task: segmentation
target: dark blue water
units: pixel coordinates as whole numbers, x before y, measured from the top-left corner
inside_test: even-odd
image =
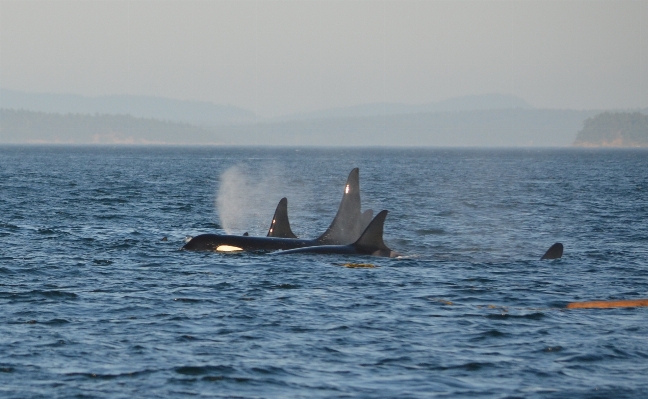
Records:
[[[596,310],[564,310],[568,301],[647,298],[648,290],[648,152],[571,150],[357,150],[9,147],[0,148],[0,398],[145,397],[320,397],[597,398],[648,397],[648,308]],[[223,172],[236,165],[246,172],[251,194],[273,204],[287,194],[293,230],[302,237],[315,237],[327,227],[335,213],[348,172],[359,166],[364,207],[390,210],[384,232],[388,246],[406,255],[403,259],[353,258],[342,256],[191,253],[179,250],[186,236],[223,230],[214,204]],[[274,210],[270,205],[262,220],[244,213],[251,234],[264,234]],[[566,246],[562,260],[538,261],[543,252],[557,240]],[[377,268],[351,269],[340,265],[349,262],[372,263]]]

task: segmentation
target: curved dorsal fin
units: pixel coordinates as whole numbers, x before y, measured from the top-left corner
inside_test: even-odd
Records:
[[[367,227],[358,240],[351,245],[356,249],[357,252],[376,256],[394,257],[401,255],[386,246],[383,240],[384,223],[388,212],[387,210],[383,210],[376,215],[376,216]]]
[[[375,218],[373,219],[359,238],[353,245],[358,248],[369,250],[382,250],[389,249],[384,243],[383,238],[384,224],[388,211],[384,210],[377,214]]]
[[[548,260],[554,259],[558,259],[562,257],[563,253],[563,244],[561,243],[556,243],[551,246],[541,258],[541,260],[550,259]]]
[[[283,197],[279,202],[276,209],[271,225],[267,234],[267,237],[288,238],[298,238],[291,230],[289,221],[288,217],[287,204],[287,198]]]
[[[364,221],[365,216],[361,214],[360,192],[359,181],[359,168],[354,168],[350,173],[346,182],[342,199],[339,206],[337,213],[333,221],[329,227],[317,240],[320,244],[327,245],[346,245],[354,242],[362,233],[365,226]]]

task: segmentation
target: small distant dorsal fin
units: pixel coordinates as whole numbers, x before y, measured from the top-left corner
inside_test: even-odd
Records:
[[[562,257],[564,248],[562,243],[556,243],[551,246],[541,258],[541,260],[549,259],[548,260],[554,259],[558,259]]]
[[[384,222],[389,211],[383,210],[376,215],[376,216],[367,227],[360,237],[360,238],[352,245],[363,252],[388,251],[392,251],[384,244],[383,237]]]
[[[359,180],[359,168],[354,168],[350,173],[346,182],[342,199],[339,206],[337,213],[333,221],[329,227],[317,240],[320,244],[327,245],[346,245],[354,242],[362,233],[365,227],[364,220],[366,213],[361,215],[361,208]]]
[[[285,238],[297,238],[297,236],[292,232],[289,221],[288,217],[287,204],[287,198],[283,197],[279,202],[276,209],[271,225],[267,234],[267,237]]]

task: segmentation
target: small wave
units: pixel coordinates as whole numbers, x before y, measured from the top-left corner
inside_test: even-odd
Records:
[[[119,378],[124,377],[134,377],[153,373],[155,371],[149,370],[144,370],[140,371],[128,372],[116,374],[106,374],[83,372],[76,372],[64,374],[71,377],[82,377],[94,379],[102,379],[107,380]]]
[[[251,370],[257,373],[269,375],[285,375],[289,374],[286,370],[280,367],[270,366],[268,367],[253,367]]]
[[[175,372],[179,374],[196,376],[201,375],[217,373],[229,374],[234,373],[235,369],[229,366],[225,366],[221,365],[217,366],[205,365],[207,366],[183,366],[175,368]]]
[[[16,225],[12,225],[14,224],[0,222],[0,228],[3,228],[15,230],[19,229],[20,228]]]
[[[470,362],[462,364],[445,366],[425,363],[420,363],[416,366],[432,370],[438,370],[442,371],[456,369],[461,369],[469,371],[477,371],[489,367],[493,366],[493,363],[487,362]]]
[[[4,298],[21,300],[39,298],[57,299],[72,300],[78,298],[78,295],[73,293],[55,290],[46,291],[40,290],[33,290],[29,292],[18,293],[4,292],[0,292],[0,298]]]
[[[52,319],[46,322],[45,322],[41,324],[52,325],[61,325],[71,323],[67,320],[65,319],[61,319],[55,318],[57,319]]]
[[[599,362],[619,358],[619,356],[610,355],[594,354],[586,354],[582,355],[576,355],[556,360],[558,362],[562,362],[567,363],[578,362],[578,363],[582,362],[586,363],[595,362]]]
[[[297,289],[302,287],[298,285],[288,284],[287,282],[286,284],[282,284],[276,285],[272,288],[281,289]]]
[[[200,299],[188,298],[174,298],[174,301],[192,303],[198,303],[202,301]]]
[[[290,331],[294,333],[308,333],[318,331],[315,329],[313,329],[305,327],[299,326],[295,326],[290,328]]]
[[[494,279],[483,277],[472,277],[460,280],[460,281],[466,282],[470,282],[487,283],[496,282],[496,280]]]
[[[327,331],[333,331],[344,330],[348,330],[349,328],[349,327],[345,325],[342,325],[338,326],[332,327],[326,330]]]
[[[441,229],[420,229],[415,231],[416,234],[420,236],[435,235],[441,235],[446,234],[445,230]]]
[[[220,381],[225,379],[225,377],[223,376],[206,376],[202,378],[202,380],[207,381],[213,382],[214,381]]]
[[[508,336],[508,334],[502,332],[496,329],[492,329],[490,330],[479,334],[474,338],[470,340],[473,341],[480,341],[491,338],[500,338]]]
[[[211,229],[222,230],[222,226],[220,224],[211,222],[198,222],[190,226],[190,228],[195,229]]]
[[[221,381],[225,380],[226,381],[230,381],[238,383],[243,383],[251,381],[251,379],[250,378],[240,377],[229,377],[217,375],[215,376],[206,376],[202,377],[202,380],[212,382]]]
[[[322,349],[328,353],[343,353],[333,348],[326,346]]]
[[[406,362],[410,362],[411,358],[408,356],[400,356],[402,357],[388,358],[384,358],[379,360],[374,364],[377,365],[383,365],[395,363]]]
[[[98,199],[97,199],[99,203],[108,205],[113,204],[125,204],[129,202],[130,201],[120,198],[100,198]]]
[[[167,319],[170,321],[182,321],[190,319],[186,316],[174,316]]]
[[[488,362],[470,362],[456,367],[454,368],[459,368],[464,369],[468,371],[476,371],[481,369],[487,367],[493,366],[493,364]]]
[[[547,347],[542,350],[542,352],[552,353],[556,353],[562,351],[564,347],[560,346],[554,346],[552,347]]]
[[[60,339],[53,342],[44,345],[42,346],[49,347],[60,347],[68,344],[70,342]]]
[[[34,290],[30,292],[30,294],[42,296],[47,298],[58,299],[74,299],[78,298],[78,295],[74,293],[55,290],[48,291]]]
[[[118,244],[113,247],[115,249],[125,249],[130,248],[138,244],[140,242],[137,240],[131,239],[127,239],[122,242],[123,243]]]
[[[111,214],[103,214],[103,213],[95,216],[97,219],[106,220],[120,219],[122,216],[123,215]]]
[[[54,228],[42,227],[44,228],[39,228],[36,230],[38,234],[46,235],[50,236],[51,235],[70,235],[70,233],[66,231],[64,231]]]
[[[533,313],[520,315],[516,315],[508,313],[496,314],[490,314],[486,316],[486,318],[494,320],[513,319],[517,318],[533,320],[539,320],[545,317],[545,314],[540,312],[535,312]]]

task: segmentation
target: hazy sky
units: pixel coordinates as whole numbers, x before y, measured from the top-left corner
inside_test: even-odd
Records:
[[[522,97],[538,108],[621,108],[648,107],[648,1],[405,1],[14,1],[0,0],[0,87],[26,91],[72,93],[85,95],[134,94],[197,100],[241,106],[266,116],[374,102],[428,103],[466,94],[509,93]]]

